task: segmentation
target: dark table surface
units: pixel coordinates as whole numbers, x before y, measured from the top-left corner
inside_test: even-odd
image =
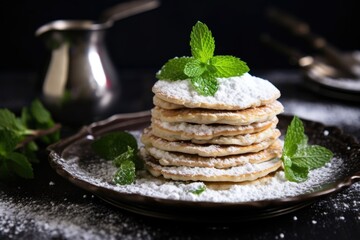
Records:
[[[321,199],[309,206],[291,213],[274,218],[228,225],[213,225],[191,224],[160,220],[131,213],[111,206],[95,196],[73,185],[57,175],[49,165],[46,152],[40,152],[41,162],[34,167],[36,177],[32,180],[20,180],[10,183],[0,183],[0,239],[360,239],[360,183],[355,183],[349,188]],[[269,79],[279,88],[282,93],[281,101],[287,114],[295,114],[303,118],[337,126],[346,133],[353,135],[358,141],[360,137],[360,108],[359,103],[347,102],[324,97],[305,88],[301,74],[295,71],[272,71],[255,73],[256,75]],[[123,71],[123,85],[125,89],[122,102],[119,106],[118,112],[131,112],[149,109],[151,105],[151,95],[150,88],[154,81],[153,71],[146,70],[140,71]],[[1,74],[0,108],[5,107],[17,111],[37,95],[37,76],[30,74]],[[63,136],[76,132],[79,128],[64,126]]]

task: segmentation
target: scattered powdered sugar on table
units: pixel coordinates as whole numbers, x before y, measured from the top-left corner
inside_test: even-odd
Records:
[[[251,75],[246,73],[241,76],[226,78],[218,78],[219,88],[214,96],[202,96],[193,89],[189,80],[170,81],[160,80],[156,82],[153,88],[154,93],[160,93],[170,98],[178,99],[195,104],[200,103],[228,105],[243,108],[247,108],[255,105],[259,105],[261,100],[268,100],[276,98],[280,96],[279,90],[268,81]]]
[[[149,238],[149,235],[157,235],[156,231],[151,230],[142,224],[134,223],[134,219],[122,213],[111,208],[94,203],[89,200],[75,201],[71,202],[66,199],[49,199],[49,202],[38,200],[34,200],[34,198],[22,199],[22,203],[17,202],[11,197],[0,190],[0,238],[3,239],[1,236],[6,236],[4,239],[33,239],[35,235],[39,239],[61,239],[84,240],[121,239],[144,239]],[[91,198],[91,201],[97,202],[99,200]]]

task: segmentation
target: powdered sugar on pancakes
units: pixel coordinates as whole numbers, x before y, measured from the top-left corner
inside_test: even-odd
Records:
[[[281,162],[278,158],[261,163],[255,164],[247,163],[243,166],[239,166],[226,169],[207,168],[195,167],[164,167],[151,162],[146,161],[147,168],[154,176],[158,175],[159,176],[161,175],[166,178],[175,180],[188,181],[198,180],[203,181],[213,181],[217,182],[222,181],[236,181],[234,182],[243,181],[251,181],[262,177],[267,175],[271,172],[275,171],[281,166]]]
[[[171,137],[174,139],[184,140],[199,139],[211,139],[215,137],[222,136],[232,136],[242,134],[247,134],[252,133],[259,132],[271,127],[275,127],[278,122],[278,120],[275,116],[271,121],[259,122],[248,125],[216,125],[196,124],[192,124],[184,122],[176,123],[164,122],[157,119],[152,118],[152,123],[153,133],[155,129],[157,133],[161,131],[161,137]]]
[[[140,137],[143,144],[147,147],[151,146],[162,150],[167,151],[179,152],[189,154],[194,154],[205,157],[212,157],[233,155],[244,154],[246,153],[257,152],[265,149],[272,145],[277,139],[280,135],[276,135],[262,142],[247,146],[225,145],[218,145],[214,144],[206,145],[201,145],[185,142],[179,142],[175,141],[173,142],[162,139],[152,135],[150,128],[144,130],[144,134]]]
[[[202,96],[193,89],[189,80],[170,81],[160,80],[156,82],[152,89],[156,96],[157,97],[163,100],[171,103],[183,105],[190,108],[204,108],[230,110],[237,110],[264,105],[265,104],[270,103],[280,97],[280,91],[268,81],[251,75],[247,73],[241,76],[226,78],[221,78],[217,79],[219,83],[219,88],[214,96]]]
[[[158,163],[164,166],[179,166],[196,167],[219,168],[226,168],[243,165],[247,163],[258,163],[266,161],[281,156],[282,143],[276,142],[268,148],[262,151],[258,152],[239,155],[234,155],[222,157],[202,157],[194,155],[187,154],[183,154],[172,152],[165,151],[152,147],[146,148],[148,149],[141,148],[141,152],[146,152],[153,158],[157,159]]]

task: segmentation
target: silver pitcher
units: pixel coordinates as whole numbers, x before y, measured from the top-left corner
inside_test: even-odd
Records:
[[[36,31],[36,35],[42,38],[47,46],[51,51],[51,57],[43,84],[42,89],[42,99],[45,105],[53,114],[56,120],[69,124],[77,125],[87,123],[104,118],[114,113],[119,102],[121,89],[119,80],[108,54],[104,41],[105,34],[107,29],[112,26],[114,21],[152,9],[159,6],[159,1],[155,0],[135,0],[117,5],[104,12],[100,21],[98,22],[83,20],[60,20],[48,23],[42,26]]]

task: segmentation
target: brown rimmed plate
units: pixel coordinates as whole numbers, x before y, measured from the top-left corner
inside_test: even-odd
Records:
[[[324,182],[321,186],[309,193],[285,198],[247,202],[234,202],[230,203],[187,201],[151,197],[140,194],[132,194],[115,190],[111,188],[104,187],[101,183],[104,179],[83,172],[83,167],[91,160],[94,165],[94,158],[90,156],[91,152],[87,149],[93,139],[111,131],[122,130],[134,131],[141,130],[150,124],[150,111],[127,114],[116,115],[108,119],[84,127],[76,134],[49,147],[50,151],[50,163],[57,173],[77,186],[86,190],[96,195],[105,201],[117,207],[139,214],[164,219],[199,222],[235,222],[269,218],[288,213],[307,206],[317,199],[339,191],[349,186],[356,181],[360,180],[360,145],[352,136],[346,135],[337,127],[327,127],[320,123],[304,120],[305,130],[311,144],[323,145],[333,151],[335,157],[343,160],[342,168],[331,181]],[[284,133],[293,116],[280,115],[278,128]],[[78,149],[71,153],[72,149]]]

